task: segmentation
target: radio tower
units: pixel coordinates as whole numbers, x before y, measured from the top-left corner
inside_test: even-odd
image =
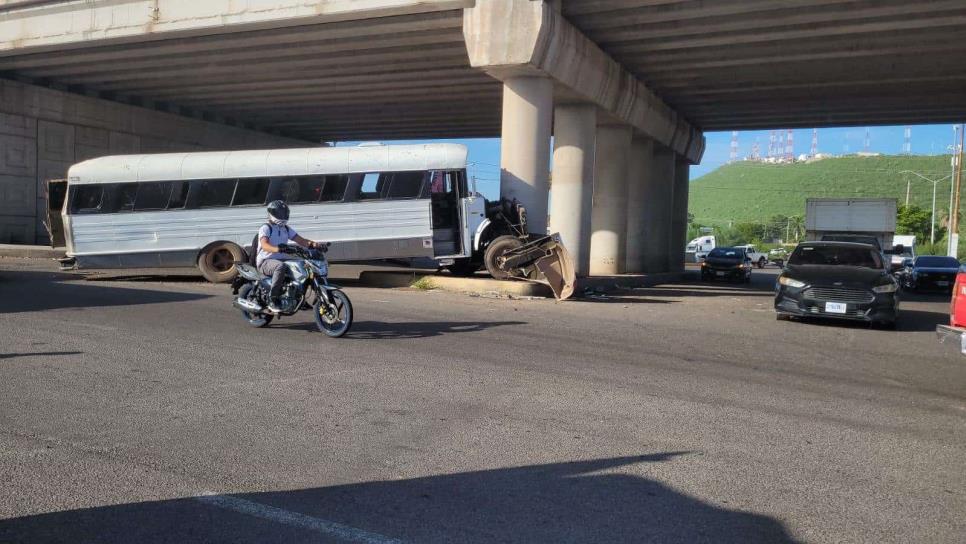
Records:
[[[864,150],[867,154],[870,150],[871,142],[870,132],[870,128],[866,127],[865,137],[864,144]]]
[[[757,136],[752,148],[751,159],[758,162],[761,158],[760,151],[760,145]]]
[[[907,154],[907,155],[911,154],[911,126],[906,126],[904,130],[904,135],[903,154]]]
[[[777,133],[777,139],[775,153],[776,158],[780,161],[784,159],[784,146],[785,148],[784,139],[784,134],[780,129]]]
[[[768,158],[774,157],[776,153],[775,151],[777,143],[777,133],[773,129],[770,133],[769,139]]]
[[[738,132],[733,130],[731,135],[730,154],[730,162],[736,162],[738,158]]]
[[[794,145],[793,143],[794,139],[793,130],[788,128],[787,132],[787,136],[785,142],[785,159],[791,163],[794,159]]]
[[[818,135],[817,128],[813,128],[812,139],[811,143],[810,156],[814,158],[818,153]]]

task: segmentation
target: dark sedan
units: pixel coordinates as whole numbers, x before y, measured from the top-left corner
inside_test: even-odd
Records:
[[[728,247],[718,247],[710,251],[701,265],[701,280],[709,281],[716,278],[729,279],[737,281],[751,282],[752,264],[746,253],[744,248]]]
[[[956,258],[941,256],[920,256],[912,260],[905,260],[904,269],[901,279],[903,287],[910,290],[935,290],[947,292],[951,291],[961,264]]]
[[[790,316],[856,320],[893,327],[899,315],[898,282],[889,272],[889,263],[884,261],[879,250],[872,245],[842,242],[806,242],[799,245],[791,255],[785,268],[776,283],[775,309],[780,320]]]

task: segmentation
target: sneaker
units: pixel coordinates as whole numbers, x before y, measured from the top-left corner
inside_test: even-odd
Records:
[[[269,313],[275,314],[279,314],[283,312],[282,311],[278,306],[276,302],[273,301],[268,304],[266,311]]]

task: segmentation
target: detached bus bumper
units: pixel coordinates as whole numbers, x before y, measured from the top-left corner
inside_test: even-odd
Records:
[[[954,349],[962,355],[966,355],[966,329],[959,328],[946,325],[937,325],[936,330],[937,337],[941,343],[949,345],[950,349]]]

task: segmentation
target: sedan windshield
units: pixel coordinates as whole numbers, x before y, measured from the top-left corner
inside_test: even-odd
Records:
[[[861,247],[809,245],[799,245],[792,254],[788,262],[789,265],[834,265],[855,266],[869,268],[882,268],[883,264],[879,253],[873,250]]]
[[[715,258],[724,258],[735,259],[743,257],[743,250],[735,248],[714,248],[708,255],[708,257]]]
[[[935,256],[923,256],[917,258],[914,265],[918,267],[939,268],[958,268],[960,265],[959,261],[955,258],[951,257]]]

